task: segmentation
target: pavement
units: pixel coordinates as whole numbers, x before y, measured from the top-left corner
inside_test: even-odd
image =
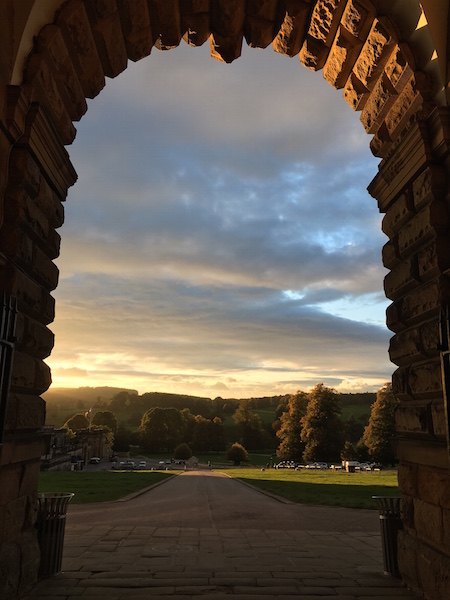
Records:
[[[373,511],[298,505],[263,493],[214,471],[188,471],[124,502],[68,506],[62,572],[40,582],[23,600],[87,599],[128,600],[181,598],[185,600],[270,600],[382,600],[417,599],[396,577],[384,575],[378,513]]]

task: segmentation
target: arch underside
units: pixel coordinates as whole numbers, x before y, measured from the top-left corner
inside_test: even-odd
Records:
[[[209,41],[212,57],[228,63],[240,57],[243,41],[253,48],[265,48],[271,44],[275,51],[290,57],[298,56],[303,65],[314,71],[323,70],[323,76],[335,89],[342,89],[344,98],[353,109],[361,113],[360,118],[365,130],[372,135],[371,148],[375,156],[386,157],[393,143],[418,111],[429,112],[442,85],[426,72],[423,57],[416,58],[415,32],[402,31],[394,18],[378,13],[375,2],[368,0],[278,0],[255,1],[237,0],[114,0],[93,0],[89,2],[69,0],[56,13],[55,22],[44,27],[35,42],[34,49],[27,62],[23,82],[30,86],[37,98],[55,118],[63,144],[70,144],[76,135],[72,122],[80,119],[87,108],[85,99],[95,97],[105,85],[105,77],[115,77],[126,68],[128,60],[137,61],[150,54],[153,48],[164,50],[176,48],[182,40],[195,47]],[[409,1],[408,22],[419,23],[423,17],[418,4]],[[402,40],[402,36],[411,38],[411,44]]]
[[[449,577],[450,484],[447,442],[449,435],[439,353],[439,312],[450,303],[450,220],[448,204],[450,173],[450,114],[442,98],[443,78],[429,65],[436,62],[433,44],[418,0],[66,0],[49,0],[55,17],[38,23],[31,51],[21,58],[17,53],[20,35],[0,41],[0,80],[6,63],[9,69],[0,103],[3,112],[0,124],[0,291],[17,297],[19,311],[11,386],[6,423],[7,442],[0,456],[0,475],[9,482],[7,501],[0,505],[0,515],[13,513],[14,527],[0,529],[0,550],[9,574],[18,572],[11,546],[22,544],[23,556],[33,540],[33,511],[42,445],[38,431],[45,421],[45,405],[40,396],[50,385],[51,375],[44,361],[53,348],[53,335],[48,328],[54,317],[54,303],[51,293],[58,284],[58,270],[53,261],[60,254],[58,229],[64,222],[63,201],[77,177],[65,148],[76,138],[75,125],[88,109],[86,99],[93,98],[103,89],[107,77],[117,77],[128,64],[148,56],[154,48],[168,51],[184,41],[195,47],[209,42],[212,56],[228,64],[240,56],[243,42],[256,49],[270,46],[288,57],[298,56],[303,65],[322,74],[356,112],[370,137],[372,153],[384,159],[369,189],[384,214],[383,230],[390,239],[383,249],[383,264],[389,269],[384,288],[392,303],[387,314],[388,327],[394,332],[390,348],[391,360],[399,367],[393,377],[394,389],[401,402],[397,416],[400,464],[399,479],[405,509],[400,568],[405,579],[434,600],[446,598]],[[12,21],[20,3],[0,4],[0,13]],[[36,553],[29,552],[29,582],[35,574]],[[38,13],[40,0],[29,0],[27,6]],[[21,588],[15,578],[8,589]]]

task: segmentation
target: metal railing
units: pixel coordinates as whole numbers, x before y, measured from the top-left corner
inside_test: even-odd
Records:
[[[18,312],[16,299],[4,293],[1,298],[0,311],[0,450],[3,443],[6,415],[8,399],[10,388],[13,363],[14,350],[15,340],[15,330]]]

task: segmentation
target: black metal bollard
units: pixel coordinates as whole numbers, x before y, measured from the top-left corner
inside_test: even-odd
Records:
[[[391,497],[371,496],[376,501],[379,511],[380,525],[382,544],[384,574],[399,577],[398,562],[398,546],[397,537],[398,533],[403,527],[400,512],[400,497]]]
[[[39,493],[38,498],[39,504],[37,522],[38,536],[38,540],[41,553],[41,561],[38,575],[41,579],[49,577],[58,573],[61,571],[67,506],[74,494],[72,493]]]

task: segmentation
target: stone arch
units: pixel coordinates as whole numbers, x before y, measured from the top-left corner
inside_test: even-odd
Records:
[[[370,138],[371,151],[382,159],[378,175],[368,188],[384,214],[383,229],[390,239],[383,250],[383,262],[390,271],[385,280],[386,295],[393,301],[387,313],[388,326],[394,333],[390,349],[391,360],[398,366],[392,382],[401,402],[397,420],[404,529],[400,542],[400,565],[403,579],[431,599],[444,598],[449,577],[450,479],[448,472],[448,423],[438,347],[440,308],[449,304],[450,240],[448,206],[449,113],[447,107],[447,29],[441,14],[449,3],[431,0],[290,0],[52,0],[45,5],[29,0],[22,9],[0,8],[5,23],[13,25],[0,50],[0,74],[6,90],[0,98],[0,188],[1,192],[0,289],[18,299],[17,337],[0,467],[0,475],[10,482],[2,511],[15,517],[1,532],[0,551],[8,572],[22,574],[5,580],[4,593],[20,591],[36,578],[38,554],[33,527],[36,488],[42,442],[39,431],[45,420],[45,406],[40,396],[50,384],[50,373],[44,362],[54,343],[49,327],[54,315],[52,292],[59,278],[53,261],[60,251],[58,230],[64,219],[63,201],[77,177],[65,148],[76,137],[74,124],[86,113],[86,98],[94,98],[105,85],[105,77],[115,77],[126,68],[128,60],[136,61],[149,55],[154,47],[167,51],[184,41],[195,46],[209,41],[212,57],[229,63],[239,57],[243,41],[254,49],[272,45],[277,52],[298,58],[309,69],[320,71],[331,85],[343,91],[344,99],[357,111]]]

